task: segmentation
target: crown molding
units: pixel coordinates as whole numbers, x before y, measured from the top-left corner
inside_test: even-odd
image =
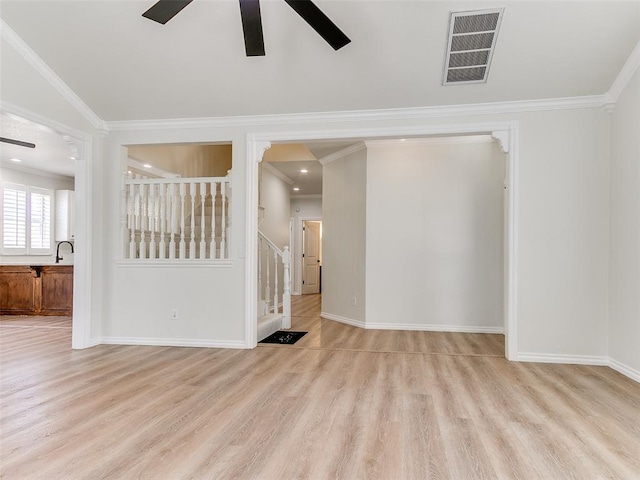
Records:
[[[615,104],[628,83],[640,66],[640,42],[638,42],[614,81],[605,96],[607,100],[605,103],[605,108],[612,103]]]
[[[491,143],[493,142],[493,138],[489,135],[467,135],[461,136],[415,138],[391,139],[371,140],[367,140],[364,142],[367,147],[392,146],[396,147],[407,146],[433,145],[450,144],[468,144]]]
[[[366,148],[365,142],[359,142],[355,144],[340,150],[317,160],[323,166],[327,164],[340,159],[346,156],[357,152]]]
[[[268,162],[267,163],[266,161],[261,163],[262,167],[266,170],[290,185],[293,185],[295,182],[283,173],[278,170],[274,167]]]
[[[302,194],[298,195],[290,195],[290,199],[320,199],[322,198],[322,194]]]
[[[11,170],[32,175],[54,179],[70,181],[74,181],[74,176],[68,176],[52,172],[37,169],[30,167],[2,161],[0,164],[1,168],[7,170]]]
[[[424,119],[434,118],[512,113],[589,108],[599,108],[609,102],[605,95],[588,96],[535,100],[423,107],[333,112],[319,112],[313,113],[218,117],[119,121],[105,122],[109,131],[134,131],[157,130],[235,127],[276,126],[293,124],[356,122]]]
[[[107,130],[106,123],[67,85],[21,38],[18,34],[14,31],[0,18],[0,36],[10,44],[27,63],[28,63],[68,102],[95,128],[99,130]]]

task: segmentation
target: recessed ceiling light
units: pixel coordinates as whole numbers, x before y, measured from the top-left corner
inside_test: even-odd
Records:
[[[127,171],[128,174],[132,174],[132,171],[130,170]]]
[[[298,187],[293,187],[294,192],[295,191],[299,191],[301,189]]]
[[[306,169],[302,169],[301,168],[300,173],[304,174],[308,173],[308,170]]]
[[[21,161],[21,159],[16,158],[12,158],[9,160],[16,163],[20,163]]]
[[[73,156],[68,157],[72,160],[76,160],[76,158],[77,157]]]
[[[152,168],[152,165],[148,164],[143,164],[143,167],[146,168]]]
[[[402,138],[402,139],[399,140],[403,142],[406,141],[406,138]]]

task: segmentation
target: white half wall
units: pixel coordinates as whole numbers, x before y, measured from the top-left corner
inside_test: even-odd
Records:
[[[366,258],[365,254],[366,244],[366,149],[365,148],[323,166],[323,199],[322,208],[323,230],[322,246],[323,258],[322,285],[322,312],[336,317],[345,318],[355,322],[365,322],[366,291]]]
[[[611,118],[610,214],[609,323],[609,356],[614,367],[630,375],[635,375],[636,380],[640,381],[640,68],[623,91],[618,100]]]
[[[456,331],[478,331],[501,332],[504,326],[503,297],[504,250],[503,246],[504,226],[503,184],[505,172],[505,157],[497,143],[488,136],[460,139],[455,138],[419,141],[372,142],[367,144],[367,193],[366,326],[372,328],[377,325],[387,328]]]

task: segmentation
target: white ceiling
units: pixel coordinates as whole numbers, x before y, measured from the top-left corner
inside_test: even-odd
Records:
[[[29,148],[0,142],[0,162],[2,167],[25,170],[36,170],[74,178],[75,172],[75,160],[71,158],[72,154],[71,148],[63,139],[61,135],[46,127],[12,115],[0,114],[0,136],[13,139],[36,144],[36,148]],[[12,159],[20,160],[18,163]]]
[[[605,94],[640,37],[640,1],[486,1],[316,0],[317,4],[353,41],[336,53],[282,0],[261,0],[266,57],[245,57],[238,0],[195,0],[163,27],[140,16],[156,0],[29,1],[1,0],[3,20],[104,120],[123,120],[336,111],[475,103]],[[450,11],[506,7],[487,84],[441,86]]]

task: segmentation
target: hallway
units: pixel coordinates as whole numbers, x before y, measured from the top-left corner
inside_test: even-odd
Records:
[[[294,345],[275,346],[286,348],[306,348],[328,350],[340,350],[370,352],[411,353],[438,355],[458,355],[504,357],[504,336],[499,334],[386,330],[367,330],[320,317],[322,295],[308,295],[292,296],[292,330],[309,332]]]

